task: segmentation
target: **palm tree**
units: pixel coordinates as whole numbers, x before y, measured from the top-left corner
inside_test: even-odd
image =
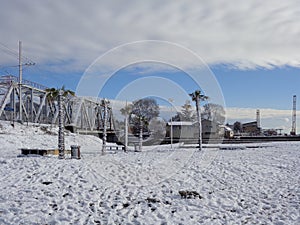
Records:
[[[48,88],[45,90],[47,94],[47,100],[50,102],[52,102],[58,97],[59,89],[53,88]]]
[[[107,140],[107,121],[108,107],[110,103],[109,100],[105,99],[104,98],[101,102],[101,106],[104,107],[103,125],[103,141],[102,150],[102,154],[104,154],[106,148]]]
[[[199,133],[198,141],[199,145],[199,149],[201,152],[202,148],[202,131],[201,116],[200,101],[204,101],[208,99],[208,97],[202,94],[200,90],[196,90],[196,91],[188,95],[192,96],[191,97],[193,101],[195,101],[196,106],[197,118]]]
[[[59,93],[60,89],[62,92],[62,96],[64,97],[71,96],[75,96],[75,92],[67,89],[66,90],[64,85],[60,88],[48,88],[45,90],[47,93],[47,100],[52,103],[58,98]]]
[[[63,93],[61,93],[63,98],[62,99],[67,97],[68,98],[71,96],[75,96],[75,92],[74,92],[70,90],[65,89],[65,88],[64,84],[61,88],[48,88],[44,91],[46,91],[46,99],[48,103],[47,102],[46,107],[48,104],[51,114],[54,115],[57,109],[56,105],[58,98],[60,90]]]

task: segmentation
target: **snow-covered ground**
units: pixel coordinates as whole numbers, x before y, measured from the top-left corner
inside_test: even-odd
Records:
[[[300,224],[300,142],[271,143],[265,144],[260,148],[243,148],[232,150],[219,150],[219,148],[206,148],[201,152],[191,148],[178,148],[171,150],[170,146],[147,147],[141,152],[132,152],[112,151],[101,154],[102,141],[95,137],[70,134],[66,134],[66,147],[76,143],[81,146],[82,160],[68,159],[60,160],[56,157],[17,157],[20,153],[19,148],[57,148],[57,128],[38,126],[23,126],[16,124],[14,129],[9,123],[0,121],[0,224],[278,224]]]

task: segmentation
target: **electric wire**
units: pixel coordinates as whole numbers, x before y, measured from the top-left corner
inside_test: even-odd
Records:
[[[10,48],[4,44],[0,42],[0,50],[1,50],[7,54],[17,58],[18,60],[19,56],[19,53],[17,51]],[[22,55],[21,57],[22,61],[26,61],[28,63],[25,63],[25,65],[28,64],[33,65],[31,64],[35,64],[33,60],[28,57]]]

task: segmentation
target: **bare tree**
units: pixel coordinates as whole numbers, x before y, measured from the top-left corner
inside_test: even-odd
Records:
[[[225,120],[225,112],[224,107],[218,104],[210,103],[208,103],[203,106],[204,109],[202,114],[202,118],[212,121],[218,122],[219,123],[224,124]]]
[[[233,124],[233,129],[235,133],[241,133],[243,131],[243,127],[241,122],[237,121]]]
[[[194,111],[190,101],[186,101],[184,105],[180,107],[182,108],[180,115],[181,117],[182,122],[183,121],[195,121],[196,118],[195,111]]]
[[[157,117],[159,114],[159,107],[155,99],[149,98],[145,98],[133,102],[132,107],[132,109],[129,118],[131,122],[133,125],[133,129],[134,133],[138,133],[139,135],[139,150],[143,150],[142,149],[143,131],[145,130],[148,131],[148,126],[151,119]]]
[[[191,97],[193,101],[195,101],[196,106],[197,118],[198,125],[199,131],[198,144],[199,142],[199,149],[201,152],[202,148],[202,133],[201,116],[200,101],[204,101],[208,99],[208,97],[202,94],[200,90],[196,90],[196,91],[190,94]]]
[[[176,115],[172,117],[172,121],[189,121],[194,122],[196,119],[196,115],[194,110],[192,106],[190,101],[188,100],[187,100],[184,105],[181,106],[181,111],[176,113]]]

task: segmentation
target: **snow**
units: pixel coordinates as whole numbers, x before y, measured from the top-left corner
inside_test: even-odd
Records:
[[[57,156],[45,157],[18,157],[21,147],[31,148],[57,148],[57,127],[31,126],[16,124],[14,128],[8,123],[0,120],[0,224],[278,224],[300,224],[300,174],[300,142],[269,143],[261,145],[255,144],[253,148],[244,147],[231,150],[220,150],[218,146],[206,146],[201,153],[194,148],[177,148],[173,150],[168,146],[145,147],[142,152],[107,151],[103,156],[101,153],[102,142],[97,137],[66,133],[66,146],[77,144],[81,146],[82,160],[71,159],[59,160]],[[187,198],[181,197],[179,192],[194,191],[200,196]]]

